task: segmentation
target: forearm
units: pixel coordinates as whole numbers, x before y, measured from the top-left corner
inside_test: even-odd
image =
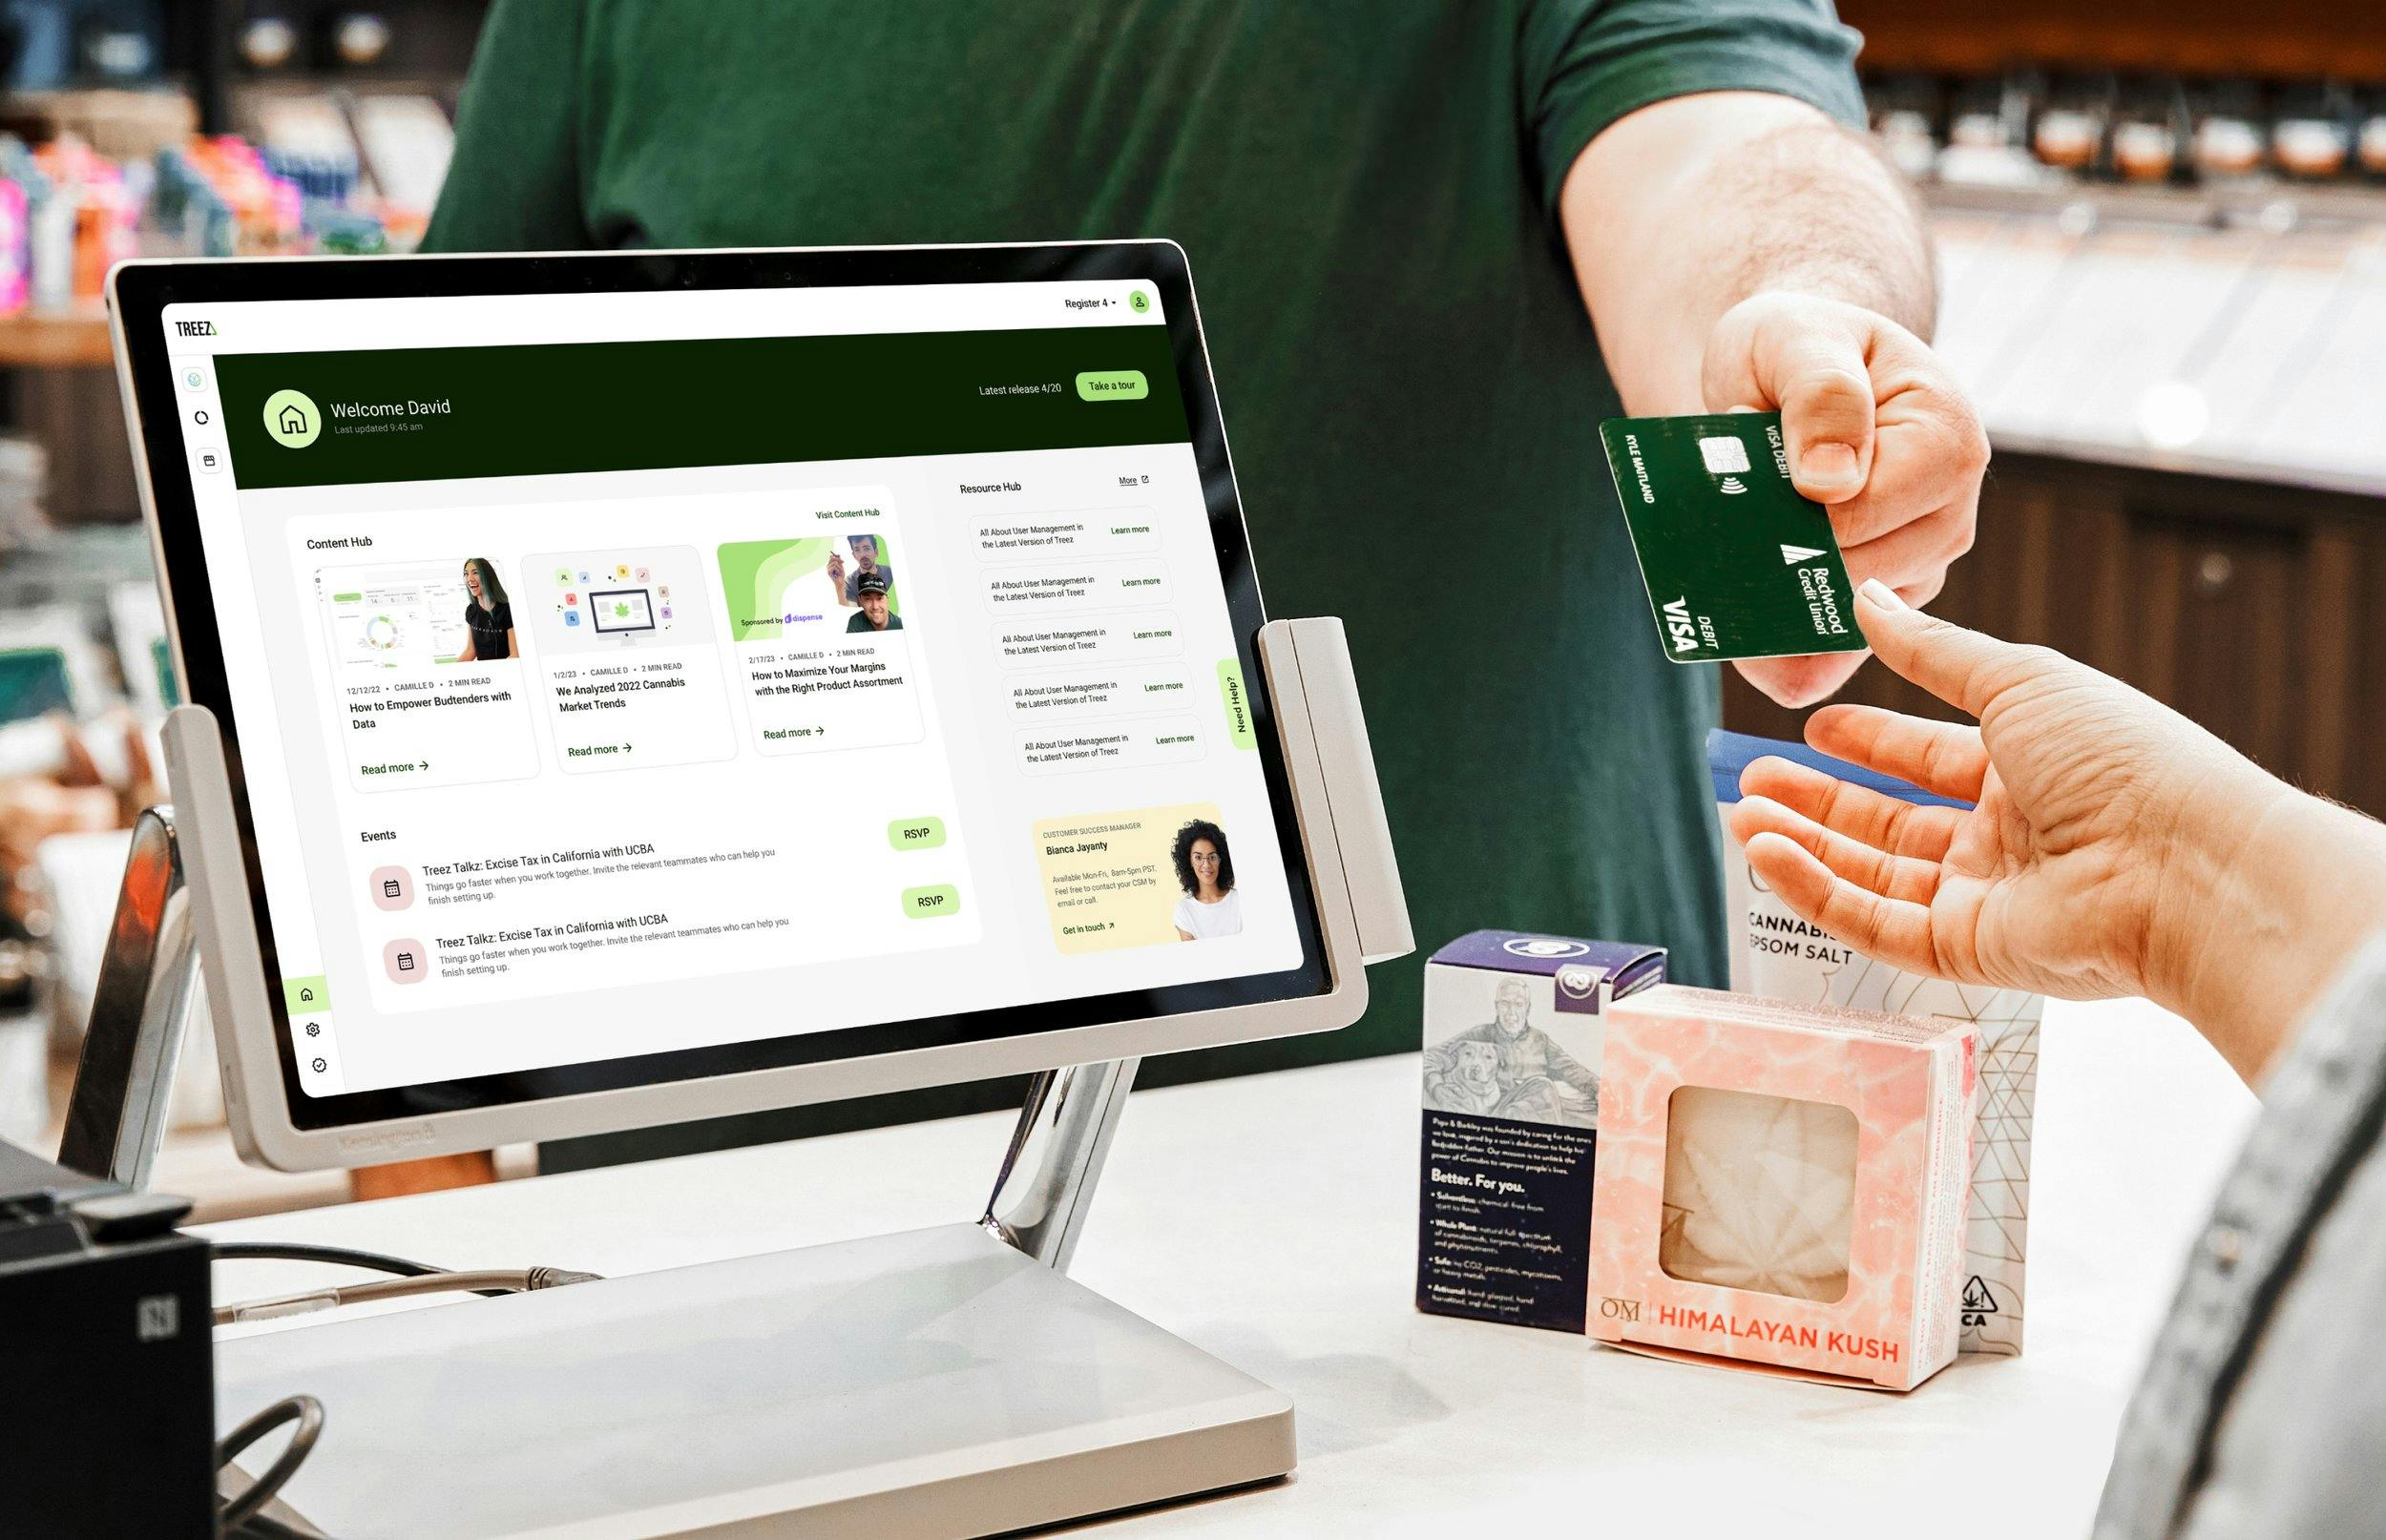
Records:
[[[2239,816],[2229,821],[2229,832],[2197,841],[2166,875],[2153,913],[2145,968],[2149,997],[2190,1020],[2250,1084],[2258,1084],[2298,1030],[2304,1018],[2364,940],[2386,925],[2386,824],[2271,781],[2269,796],[2251,792],[2227,800]]]
[[[1676,98],[1637,112],[1605,130],[1579,157],[1561,192],[1560,211],[1578,276],[1623,404],[1635,415],[1709,410],[1701,383],[1701,359],[1718,320],[1734,305],[1759,292],[1790,292],[1859,305],[1927,338],[1935,319],[1935,286],[1928,242],[1912,192],[1865,142],[1804,103],[1779,96],[1735,93]]]

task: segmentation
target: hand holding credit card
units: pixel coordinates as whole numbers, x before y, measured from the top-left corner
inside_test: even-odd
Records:
[[[1796,492],[1789,473],[1780,413],[1743,413],[1611,419],[1601,431],[1665,656],[1683,663],[1863,651],[1867,644],[1854,623],[1852,588],[1827,510]]]

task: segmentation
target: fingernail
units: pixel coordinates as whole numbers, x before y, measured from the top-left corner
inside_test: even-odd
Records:
[[[1844,444],[1825,442],[1810,445],[1799,460],[1801,475],[1809,482],[1832,485],[1853,481],[1857,472],[1857,459],[1854,449]]]
[[[1891,611],[1901,611],[1908,608],[1905,602],[1893,589],[1877,578],[1869,578],[1860,585],[1859,593],[1878,608]]]

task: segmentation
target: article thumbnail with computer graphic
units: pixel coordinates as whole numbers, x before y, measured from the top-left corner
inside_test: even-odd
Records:
[[[482,554],[461,553],[444,560],[326,567],[314,572],[314,593],[340,712],[339,739],[353,784],[366,792],[521,779],[538,773],[528,685],[503,565]]]
[[[792,754],[917,742],[924,733],[910,637],[906,631],[893,543],[884,527],[793,538],[723,543],[719,549],[719,568],[732,635],[748,694],[748,716],[763,753]]]
[[[584,774],[723,760],[735,753],[735,739],[712,620],[703,593],[703,559],[693,546],[549,551],[525,557],[525,571],[537,590],[524,604],[547,679],[551,723],[564,769]]]

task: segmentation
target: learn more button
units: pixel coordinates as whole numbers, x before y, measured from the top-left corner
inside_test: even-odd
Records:
[[[905,889],[901,899],[904,914],[912,919],[935,918],[959,913],[961,906],[961,897],[956,887],[950,884]]]
[[[889,843],[896,850],[923,850],[940,847],[946,843],[947,832],[944,821],[933,816],[891,821],[888,827]]]
[[[1080,398],[1087,401],[1138,400],[1145,399],[1149,393],[1148,380],[1141,369],[1079,372],[1076,377],[1076,388]]]

